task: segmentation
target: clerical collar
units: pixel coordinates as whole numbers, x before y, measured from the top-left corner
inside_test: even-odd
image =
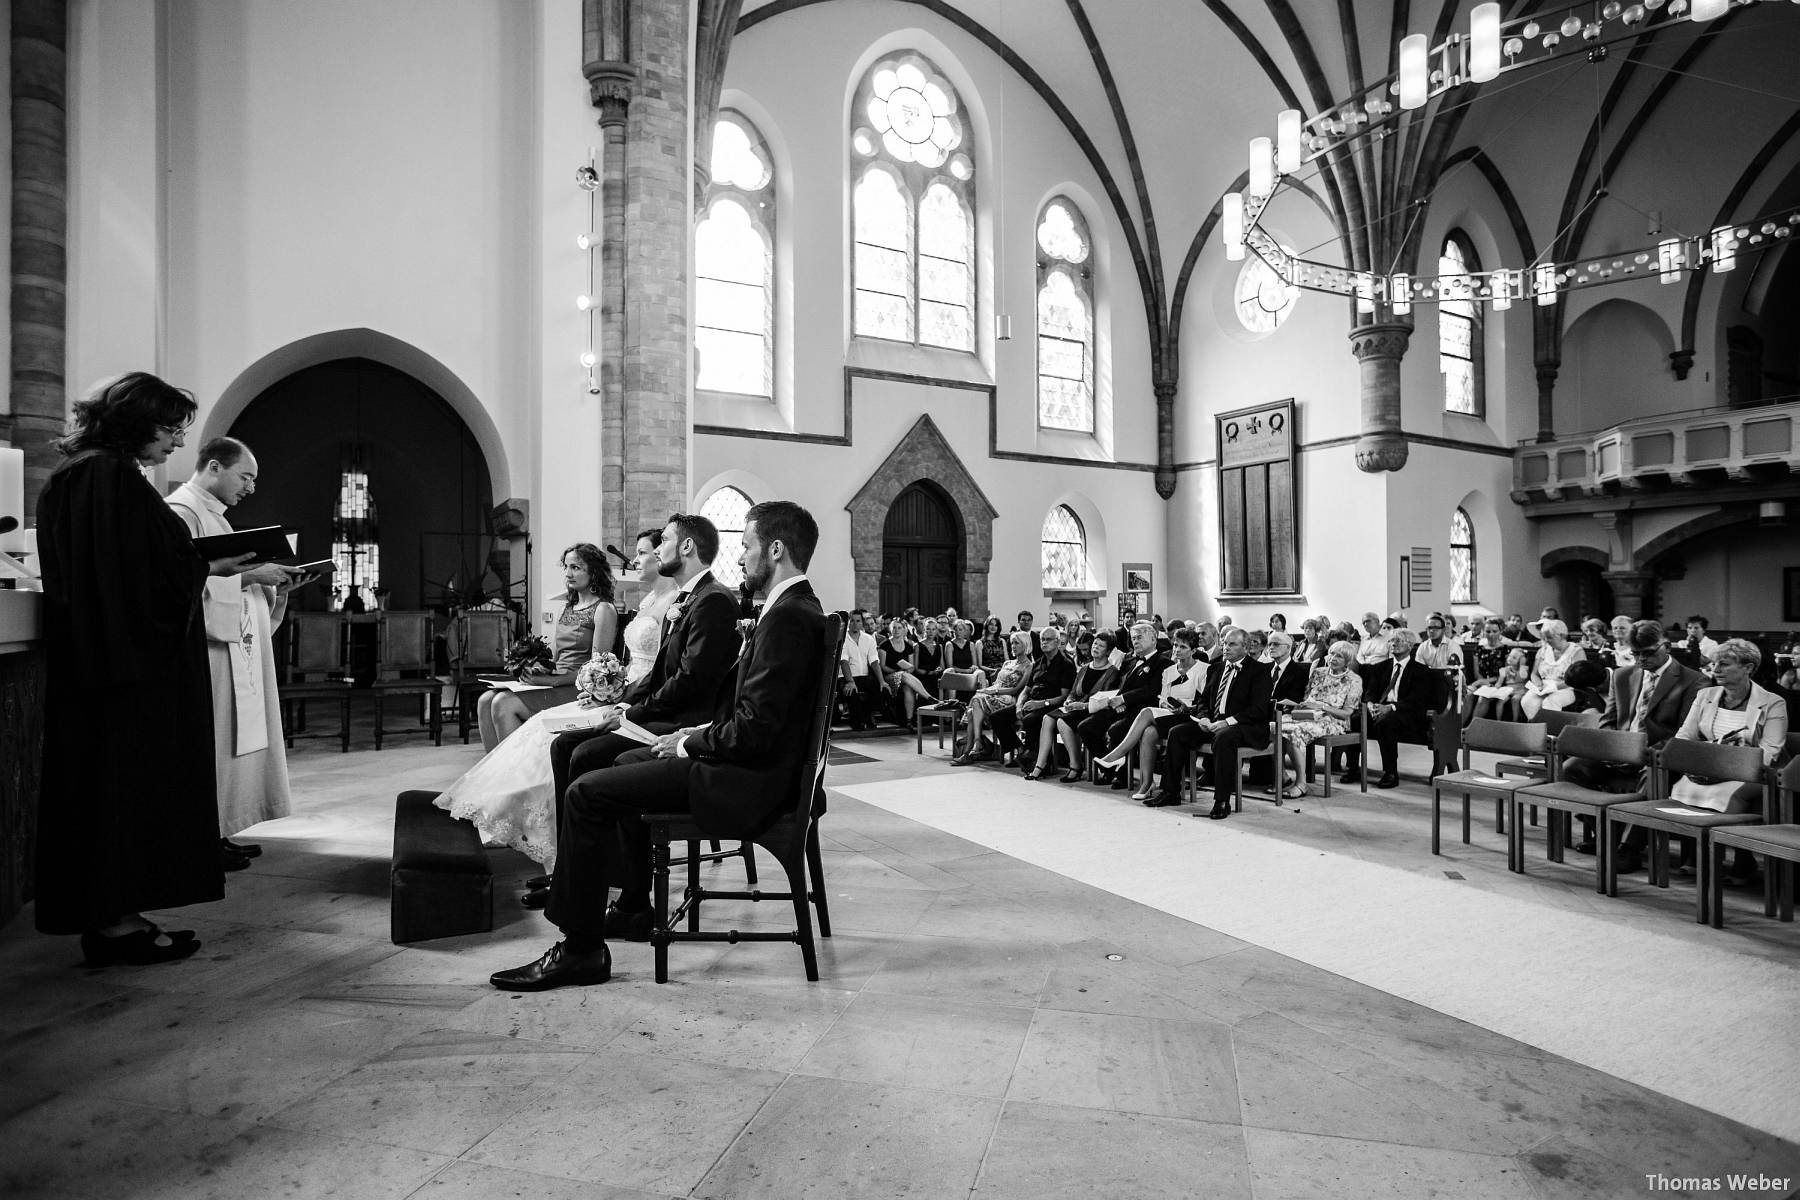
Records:
[[[204,488],[196,485],[191,481],[185,481],[182,486],[194,495],[205,509],[215,515],[223,516],[227,507],[223,501]]]
[[[788,590],[797,584],[807,581],[807,576],[802,573],[790,577],[777,584],[767,593],[763,607],[765,613]]]

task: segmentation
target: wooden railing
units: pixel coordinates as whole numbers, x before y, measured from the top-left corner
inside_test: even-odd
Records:
[[[1739,409],[1713,408],[1639,418],[1596,432],[1581,433],[1545,442],[1523,443],[1515,449],[1512,498],[1522,505],[1637,490],[1675,488],[1779,479],[1800,468],[1800,402]]]

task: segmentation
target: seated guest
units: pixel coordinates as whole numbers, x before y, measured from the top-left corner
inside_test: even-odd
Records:
[[[1541,626],[1548,621],[1561,621],[1559,610],[1553,606],[1546,606],[1540,611],[1540,616],[1537,620],[1527,623],[1526,629],[1535,635],[1538,640],[1542,640]],[[1566,622],[1565,624],[1565,637],[1566,635]]]
[[[1013,709],[1016,698],[1023,690],[1033,665],[1030,634],[1021,631],[1010,634],[1012,655],[994,674],[993,682],[978,690],[969,703],[966,751],[950,760],[952,765],[965,765],[991,758],[992,754],[984,737],[984,726],[992,715],[1002,709]]]
[[[921,646],[908,638],[909,626],[903,618],[892,618],[888,628],[888,635],[880,645],[880,667],[883,689],[889,696],[897,699],[901,706],[900,714],[905,724],[912,724],[915,705],[920,702],[935,703],[936,698],[917,674],[916,654]]]
[[[1561,711],[1568,713],[1601,712],[1605,706],[1604,692],[1608,678],[1608,670],[1595,660],[1589,658],[1574,662],[1569,668],[1564,679],[1565,684],[1572,693],[1572,698]]]
[[[1293,657],[1295,661],[1311,665],[1321,662],[1327,654],[1329,649],[1323,640],[1328,627],[1321,626],[1317,618],[1308,618],[1302,622],[1300,637],[1296,639],[1293,649]]]
[[[1293,772],[1294,782],[1282,792],[1285,799],[1299,799],[1308,794],[1304,779],[1307,748],[1314,740],[1345,733],[1362,697],[1362,679],[1353,669],[1354,651],[1348,642],[1333,643],[1322,665],[1309,672],[1305,694],[1297,707],[1312,714],[1301,719],[1284,721],[1282,727],[1285,757]]]
[[[1608,624],[1595,617],[1590,616],[1582,619],[1580,643],[1585,659],[1598,665],[1609,671],[1618,665],[1614,656]]]
[[[1246,634],[1247,640],[1247,654],[1258,661],[1268,662],[1267,648],[1268,634],[1261,630],[1247,630]]]
[[[992,682],[996,674],[1007,661],[1009,653],[1009,643],[998,617],[990,615],[984,624],[983,633],[978,645],[979,665],[987,682]]]
[[[874,728],[874,714],[887,690],[880,668],[880,652],[877,640],[868,629],[869,615],[866,610],[858,609],[849,614],[840,662],[840,695],[846,707],[849,725],[853,731]]]
[[[1305,696],[1312,667],[1293,660],[1293,640],[1285,633],[1277,632],[1270,635],[1268,652],[1271,680],[1271,703],[1281,711],[1291,710]],[[1261,763],[1253,763],[1250,772],[1252,781],[1258,780]],[[1270,780],[1269,793],[1279,793],[1283,786]]]
[[[1447,623],[1443,614],[1434,612],[1426,618],[1426,635],[1415,650],[1415,654],[1425,665],[1438,670],[1459,669],[1462,664],[1461,644],[1447,636]]]
[[[1040,727],[1047,712],[1061,707],[1066,701],[1076,675],[1076,663],[1063,649],[1061,629],[1051,626],[1039,631],[1040,655],[1034,660],[1024,686],[1017,696],[1012,707],[1001,707],[988,714],[988,724],[1009,765],[1030,769],[1040,737]]]
[[[1776,687],[1789,692],[1800,692],[1800,642],[1790,642],[1776,657],[1779,670],[1776,683]]]
[[[1268,624],[1268,628],[1270,632],[1287,632],[1287,621],[1284,615],[1280,613],[1274,613],[1269,617]]]
[[[1198,621],[1192,627],[1196,637],[1195,649],[1197,659],[1210,663],[1217,661],[1222,652],[1219,642],[1219,631],[1217,626],[1208,621]]]
[[[937,617],[921,617],[920,621],[923,627],[922,636],[916,641],[912,672],[914,676],[926,689],[929,694],[931,703],[936,703],[939,694],[938,683],[945,661],[944,648],[949,639]]]
[[[1033,649],[1032,653],[1034,658],[1039,657],[1041,653],[1040,638],[1041,631],[1033,628],[1035,617],[1029,610],[1021,610],[1017,615],[1017,621],[1011,632],[1023,632],[1028,634],[1032,640]]]
[[[1214,804],[1208,816],[1215,820],[1228,818],[1239,781],[1238,751],[1244,747],[1259,749],[1268,746],[1272,711],[1270,666],[1248,657],[1249,640],[1240,629],[1225,632],[1222,660],[1209,674],[1197,704],[1187,718],[1168,731],[1159,792],[1144,803],[1155,808],[1181,803],[1181,776],[1190,755],[1209,743],[1212,748],[1211,778],[1214,788]],[[1204,775],[1196,786],[1206,786]]]
[[[1512,706],[1529,680],[1529,663],[1524,652],[1508,643],[1504,636],[1504,624],[1498,616],[1490,616],[1484,620],[1481,640],[1474,647],[1474,676],[1470,684],[1471,701],[1464,724],[1477,718],[1496,720],[1513,720]]]
[[[1130,630],[1132,654],[1119,668],[1116,694],[1111,695],[1077,726],[1078,735],[1091,760],[1098,759],[1127,732],[1139,711],[1155,702],[1160,691],[1162,676],[1171,661],[1156,650],[1156,629],[1149,621],[1139,621]],[[1114,783],[1110,773],[1098,772],[1097,781]]]
[[[986,678],[979,665],[980,647],[973,639],[974,625],[966,620],[958,619],[951,622],[951,637],[943,645],[943,666],[937,681],[938,695],[941,697],[953,691],[973,691],[984,685]]]
[[[1613,617],[1609,627],[1612,668],[1634,665],[1630,641],[1633,620],[1623,614]]]
[[[1390,635],[1391,658],[1363,673],[1364,696],[1368,701],[1368,736],[1378,744],[1383,771],[1373,786],[1386,789],[1398,786],[1397,767],[1398,742],[1402,740],[1421,741],[1430,733],[1429,714],[1441,692],[1440,676],[1415,658],[1416,635],[1401,628]],[[1344,754],[1349,765],[1342,782],[1358,783],[1358,751],[1350,747]]]
[[[1095,693],[1115,686],[1117,673],[1111,662],[1113,635],[1110,631],[1101,631],[1088,637],[1088,656],[1077,670],[1073,683],[1061,706],[1044,712],[1040,727],[1037,760],[1026,779],[1038,779],[1052,766],[1055,740],[1059,735],[1067,754],[1069,767],[1061,782],[1076,782],[1080,777],[1080,745],[1076,732],[1076,724],[1090,715],[1090,700]]]
[[[709,836],[740,839],[755,835],[810,782],[797,777],[808,757],[814,693],[823,664],[819,658],[827,621],[804,573],[817,541],[817,525],[804,509],[788,501],[759,502],[746,513],[741,561],[747,583],[768,596],[729,695],[721,689],[720,703],[710,723],[665,734],[654,746],[633,750],[615,766],[583,775],[569,786],[558,835],[559,850],[546,914],[564,937],[535,962],[490,976],[493,986],[519,992],[608,982],[612,966],[606,938],[644,941],[650,934],[651,835],[642,813],[690,811]],[[619,899],[608,909],[609,886],[620,886]]]
[[[1154,769],[1162,739],[1173,725],[1184,719],[1206,677],[1209,664],[1197,658],[1197,640],[1192,631],[1184,628],[1173,634],[1173,663],[1164,670],[1158,696],[1154,704],[1139,711],[1126,732],[1096,765],[1110,773],[1123,766],[1134,749],[1139,753],[1142,790],[1130,798],[1140,801],[1148,799],[1153,791]]]
[[[1721,645],[1706,635],[1710,624],[1705,616],[1693,615],[1686,620],[1686,639],[1672,645],[1671,651],[1678,661],[1691,668],[1709,674],[1712,660]]]
[[[566,596],[552,634],[553,664],[548,668],[534,665],[525,667],[518,678],[542,689],[523,693],[489,688],[477,698],[477,718],[484,750],[491,751],[529,719],[533,713],[576,700],[575,674],[593,656],[612,651],[619,616],[612,602],[614,592],[612,572],[603,552],[591,543],[578,543],[565,550],[562,559]]]
[[[1582,647],[1568,639],[1566,626],[1559,619],[1547,618],[1540,622],[1538,630],[1542,643],[1534,656],[1531,679],[1519,704],[1526,720],[1532,720],[1541,710],[1561,711],[1574,696],[1563,681],[1569,666],[1585,657]]]
[[[1383,620],[1376,612],[1365,612],[1362,620],[1363,636],[1357,650],[1357,662],[1360,667],[1368,667],[1386,661],[1390,655],[1389,642],[1383,630]]]

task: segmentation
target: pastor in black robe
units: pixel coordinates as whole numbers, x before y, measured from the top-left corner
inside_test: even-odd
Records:
[[[200,607],[207,570],[181,520],[168,508],[128,454],[90,449],[69,457],[51,474],[38,503],[38,542],[45,593],[44,628],[48,665],[44,752],[36,854],[36,926],[47,934],[75,934],[103,928],[129,914],[215,900],[223,896],[213,756],[213,724],[209,667]]]

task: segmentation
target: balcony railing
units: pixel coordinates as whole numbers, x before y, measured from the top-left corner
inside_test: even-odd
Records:
[[[1749,408],[1698,410],[1638,418],[1601,431],[1577,434],[1545,442],[1523,443],[1515,449],[1512,498],[1521,505],[1641,490],[1653,490],[1778,479],[1800,469],[1800,402]]]

